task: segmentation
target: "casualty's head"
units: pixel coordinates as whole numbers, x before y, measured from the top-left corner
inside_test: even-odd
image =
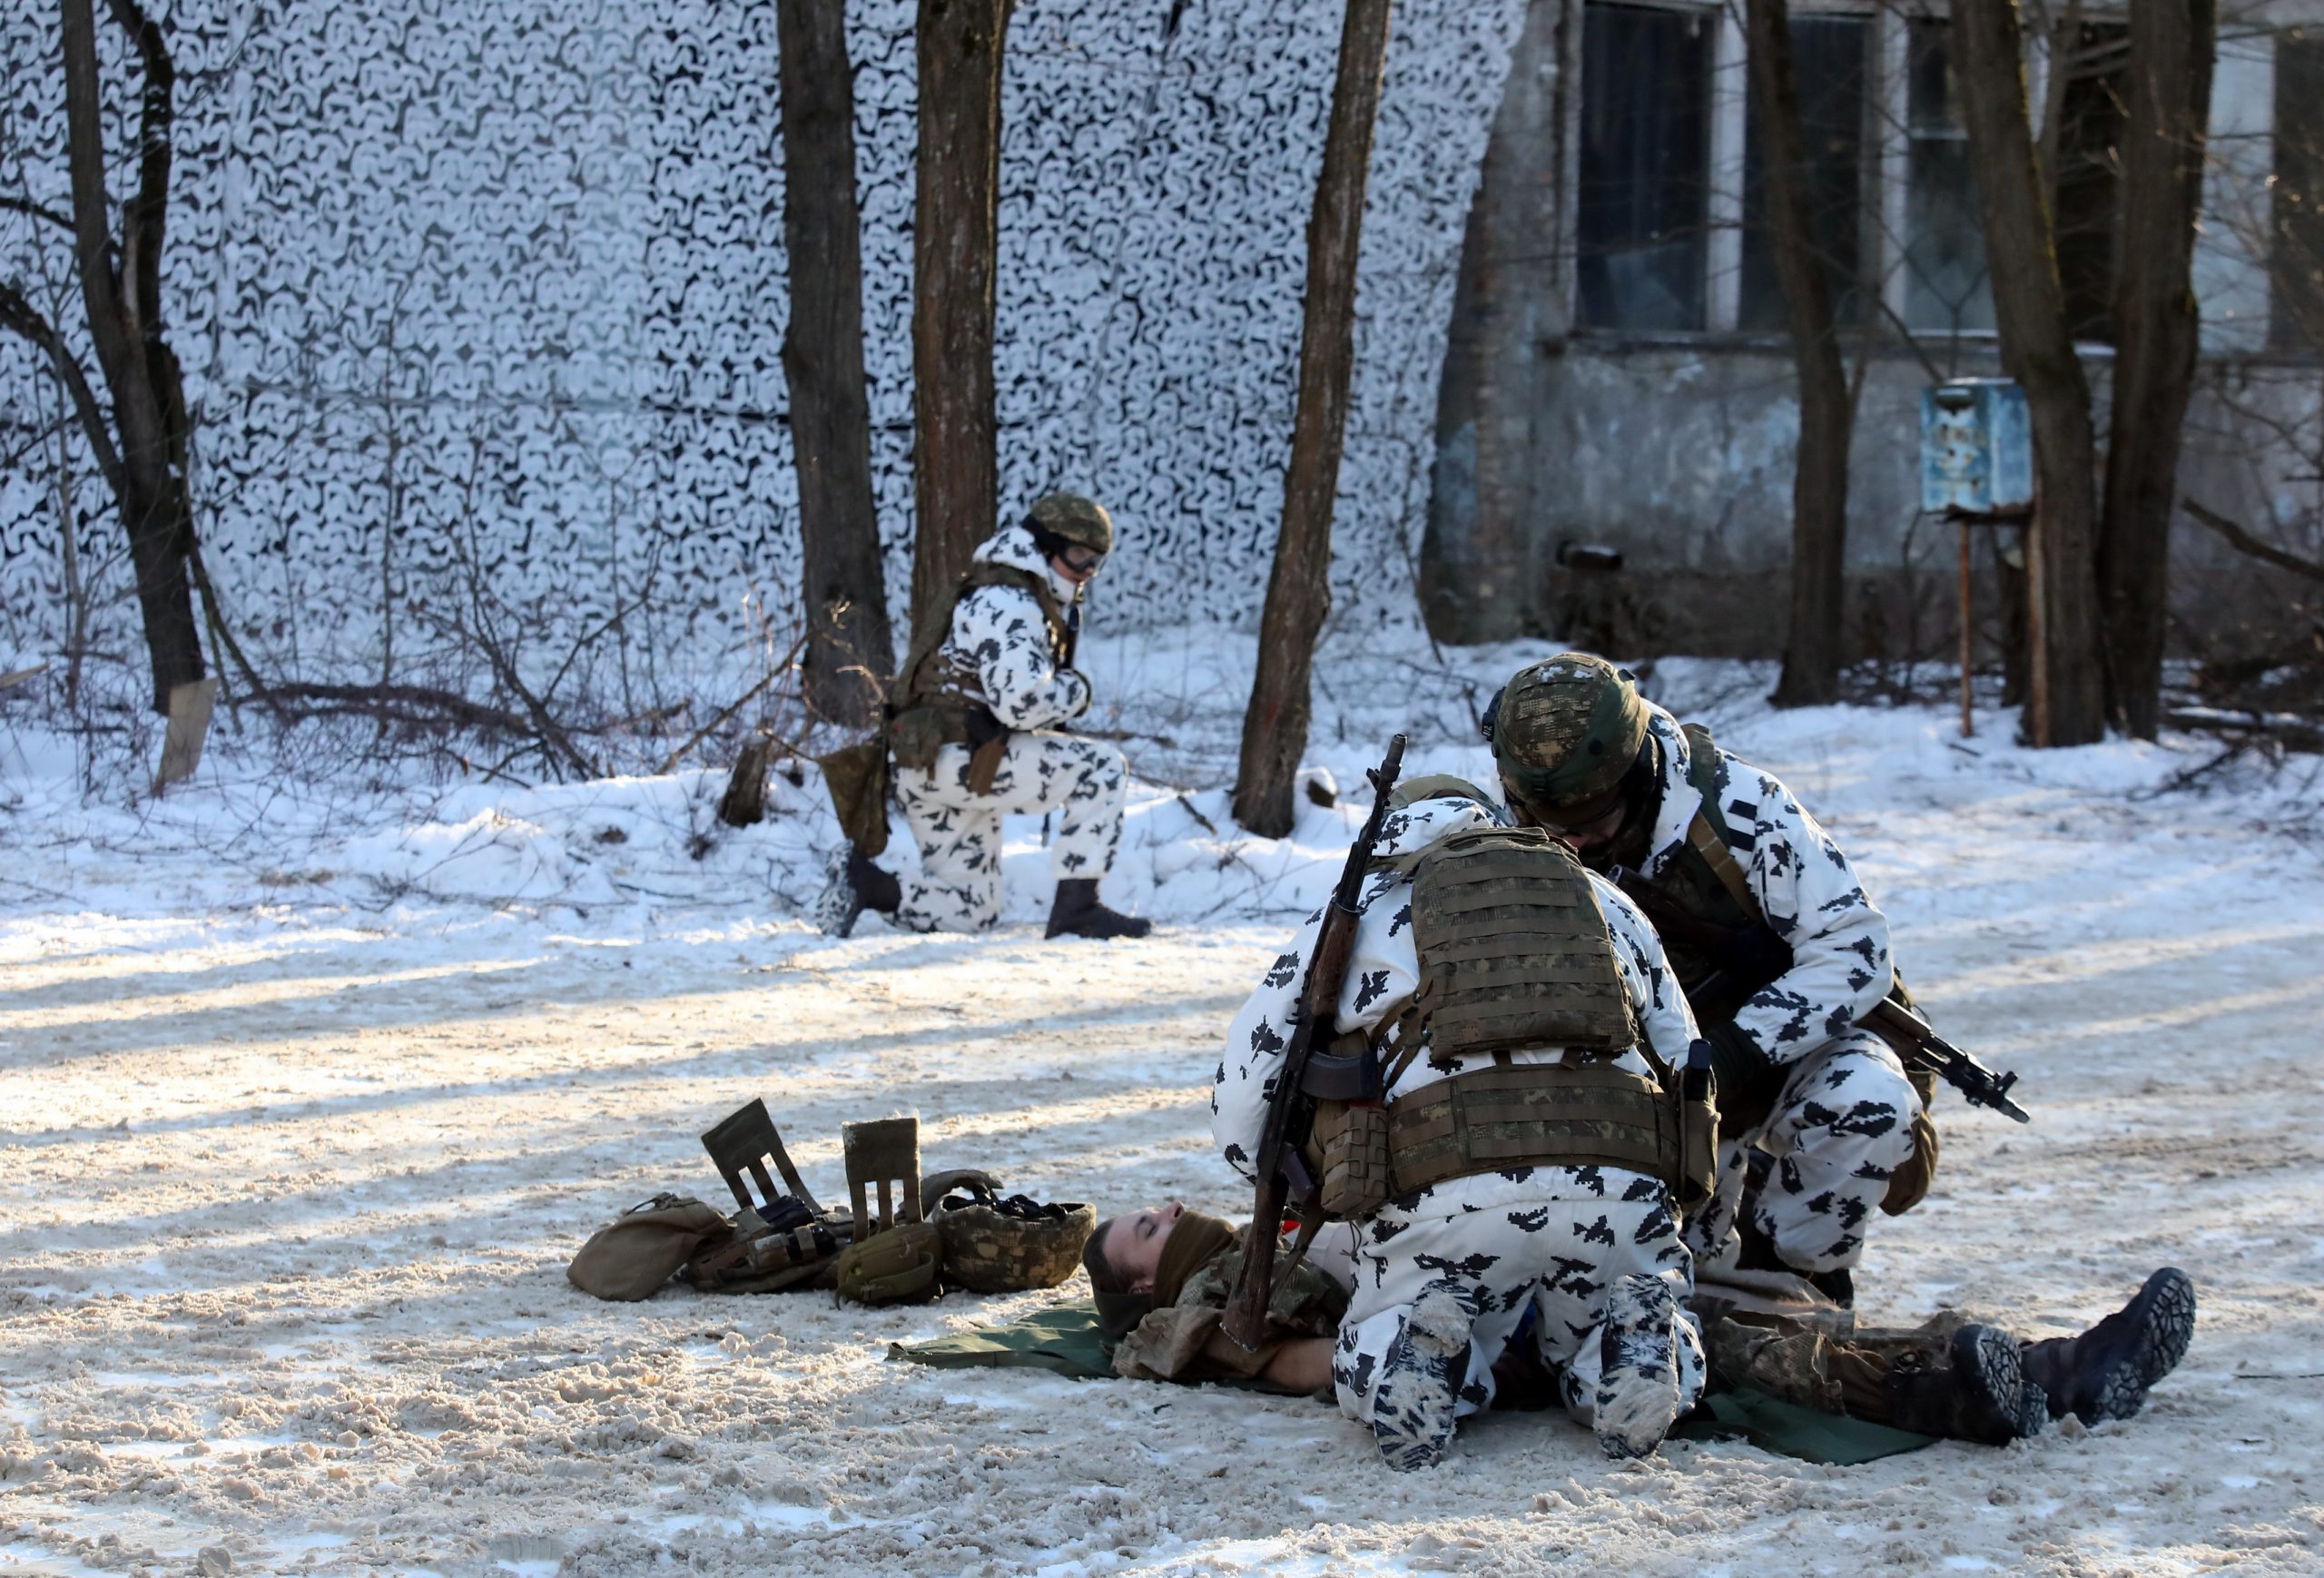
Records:
[[[1078,587],[1095,577],[1114,545],[1114,527],[1108,512],[1095,501],[1076,494],[1052,491],[1035,501],[1025,523],[1042,556],[1057,574]]]
[[[1152,1293],[1165,1248],[1172,1230],[1185,1213],[1183,1203],[1171,1202],[1112,1218],[1100,1224],[1084,1246],[1083,1259],[1094,1288],[1102,1292]]]
[[[1082,1260],[1090,1281],[1102,1334],[1108,1345],[1128,1336],[1156,1305],[1155,1290],[1164,1251],[1172,1231],[1185,1213],[1184,1205],[1175,1201],[1116,1217],[1099,1223],[1083,1247]]]
[[[1521,822],[1556,833],[1588,857],[1605,854],[1652,809],[1657,778],[1646,705],[1630,674],[1592,655],[1569,651],[1528,666],[1512,676],[1487,706],[1481,725],[1492,749],[1507,803]]]

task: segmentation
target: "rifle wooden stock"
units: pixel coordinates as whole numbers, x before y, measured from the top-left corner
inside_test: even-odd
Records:
[[[1220,1328],[1243,1349],[1255,1350],[1264,1336],[1266,1310],[1273,1295],[1278,1233],[1294,1188],[1298,1189],[1303,1248],[1320,1209],[1315,1187],[1297,1152],[1314,1112],[1314,1098],[1305,1088],[1307,1067],[1319,1041],[1328,1041],[1334,1033],[1337,1010],[1360,921],[1363,882],[1387,813],[1389,797],[1400,771],[1406,737],[1400,733],[1393,737],[1382,767],[1368,774],[1374,792],[1373,807],[1349,853],[1315,940],[1299,996],[1298,1016],[1272,1089],[1253,1169],[1256,1181],[1252,1228],[1240,1274],[1230,1293]]]

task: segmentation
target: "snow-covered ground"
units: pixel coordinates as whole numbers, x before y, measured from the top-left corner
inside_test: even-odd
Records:
[[[2043,1332],[2084,1325],[2164,1261],[2196,1276],[2203,1307],[2193,1350],[2139,1420],[1996,1450],[1949,1445],[1856,1469],[1818,1468],[1734,1445],[1673,1445],[1651,1463],[1613,1467],[1559,1415],[1496,1415],[1467,1430],[1446,1468],[1392,1477],[1333,1409],[1305,1400],[889,1364],[886,1343],[1018,1314],[1052,1294],[866,1312],[812,1295],[597,1304],[564,1282],[569,1253],[615,1209],[665,1187],[717,1194],[694,1135],[737,1103],[763,1095],[825,1198],[841,1193],[840,1122],[917,1109],[929,1165],[982,1165],[1016,1188],[1117,1209],[1173,1194],[1222,1214],[1248,1208],[1207,1144],[1205,1090],[1226,1021],[1293,919],[1322,893],[1357,806],[1305,807],[1293,841],[1244,839],[1223,806],[1250,641],[1206,630],[1098,653],[1140,782],[1113,899],[1163,922],[1143,944],[1045,943],[1039,821],[1012,827],[1010,923],[981,939],[812,935],[795,917],[836,837],[811,774],[758,830],[718,828],[709,774],[547,788],[344,789],[223,739],[196,781],[154,804],[83,803],[66,745],[0,719],[0,1572],[244,1571],[1373,1573],[2324,1570],[2324,1069],[2323,886],[2314,779],[2301,768],[2171,785],[2210,749],[2189,741],[2037,754],[2009,746],[2005,716],[1963,743],[1945,705],[1768,712],[1764,670],[1666,662],[1653,687],[1791,784],[1836,830],[1893,918],[1905,971],[1946,1031],[2024,1080],[2025,1129],[1942,1097],[1945,1161],[1931,1201],[1876,1230],[1860,1283],[1867,1318],[1908,1318],[1958,1302]],[[1467,721],[1519,648],[1434,654],[1415,638],[1385,654],[1327,651],[1310,760],[1347,787],[1394,725],[1413,731],[1412,771],[1485,769]]]

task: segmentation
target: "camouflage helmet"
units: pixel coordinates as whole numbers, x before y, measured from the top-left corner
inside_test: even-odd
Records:
[[[1021,1195],[998,1200],[980,1175],[969,1175],[957,1188],[959,1191],[935,1202],[929,1217],[941,1240],[944,1283],[982,1295],[1057,1287],[1080,1268],[1082,1250],[1097,1224],[1093,1208],[1084,1203],[1039,1204]]]
[[[1041,497],[1032,506],[1026,522],[1038,539],[1046,537],[1060,544],[1086,547],[1102,555],[1111,553],[1115,529],[1109,514],[1103,507],[1084,496],[1065,492],[1051,492]],[[1054,553],[1059,550],[1044,541],[1043,552]]]
[[[1594,655],[1568,651],[1520,670],[1498,694],[1484,720],[1495,760],[1511,792],[1532,810],[1570,824],[1589,821],[1609,810],[1647,738],[1648,711],[1631,676]]]

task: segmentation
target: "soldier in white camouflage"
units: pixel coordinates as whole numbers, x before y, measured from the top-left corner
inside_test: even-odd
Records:
[[[1674,1067],[1689,1062],[1695,1028],[1651,926],[1613,885],[1581,869],[1562,844],[1533,827],[1511,827],[1482,791],[1449,779],[1422,779],[1400,789],[1375,850],[1334,1030],[1366,1041],[1385,1068],[1386,1195],[1371,1209],[1350,1213],[1356,1231],[1354,1287],[1336,1336],[1331,1373],[1343,1411],[1369,1425],[1384,1462],[1396,1469],[1425,1468],[1443,1459],[1460,1419],[1491,1404],[1496,1363],[1528,1319],[1532,1356],[1557,1378],[1561,1399],[1612,1457],[1649,1455],[1699,1394],[1705,1374],[1698,1327],[1686,1305],[1693,1282],[1677,1218],[1677,1160],[1658,1147],[1670,1129],[1657,1117]],[[1284,951],[1233,1022],[1213,1090],[1214,1137],[1230,1164],[1248,1174],[1319,932],[1320,911]],[[1472,1128],[1462,1112],[1515,1114]]]
[[[1796,1271],[1845,1306],[1873,1210],[1908,1208],[1924,1193],[1935,1159],[1935,1131],[1925,1117],[1931,1086],[1908,1075],[1896,1050],[1861,1022],[1897,985],[1886,921],[1827,832],[1777,778],[1737,758],[1640,695],[1630,676],[1597,656],[1569,651],[1525,669],[1523,702],[1499,696],[1485,718],[1489,739],[1514,728],[1535,743],[1542,766],[1507,776],[1512,807],[1561,832],[1592,869],[1612,875],[1654,922],[1713,1051],[1722,1117],[1722,1177],[1716,1199],[1690,1218],[1687,1236],[1699,1258],[1747,1269]]]
[[[846,936],[865,907],[917,931],[976,931],[990,927],[1000,915],[1003,814],[1042,812],[1054,816],[1050,862],[1056,885],[1047,936],[1142,938],[1152,922],[1117,912],[1098,897],[1119,843],[1127,778],[1122,754],[1111,745],[1066,730],[1092,703],[1091,683],[1073,665],[1081,597],[1114,545],[1113,523],[1104,508],[1081,496],[1051,492],[1037,501],[1024,521],[1004,528],[978,548],[946,620],[921,635],[901,674],[889,726],[893,794],[921,849],[918,873],[900,877],[852,848],[836,864],[816,915],[823,932]]]

